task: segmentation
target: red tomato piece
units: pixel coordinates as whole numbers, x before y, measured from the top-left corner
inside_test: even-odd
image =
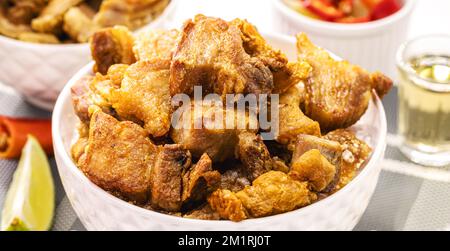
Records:
[[[372,20],[377,20],[391,15],[401,9],[401,4],[396,0],[382,0],[372,8],[371,12],[371,16]]]
[[[340,18],[344,16],[344,13],[339,10],[332,5],[325,1],[319,0],[306,0],[302,2],[304,7],[306,8],[318,16],[322,19],[328,21],[332,21],[336,19]]]

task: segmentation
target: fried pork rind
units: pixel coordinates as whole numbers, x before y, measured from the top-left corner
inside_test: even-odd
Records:
[[[96,63],[94,67],[94,72],[99,72],[103,74],[106,74],[110,66],[116,64],[132,64],[136,62],[133,51],[134,37],[126,27],[116,26],[117,27],[103,29],[94,33],[91,42],[91,53],[93,58]]]
[[[245,51],[251,56],[261,59],[265,65],[269,67],[273,74],[274,88],[273,93],[283,93],[292,86],[298,84],[299,82],[307,79],[311,71],[311,66],[305,62],[289,62],[286,56],[281,51],[270,46],[260,34],[255,26],[245,20],[240,19],[236,19],[231,22],[231,24],[237,26],[241,31],[241,35]]]
[[[312,71],[312,67],[307,63],[303,61],[297,62],[288,62],[285,67],[281,68],[278,72],[273,72],[274,84],[274,88],[273,93],[283,93],[302,82],[306,81],[310,75]]]
[[[203,154],[199,160],[196,164],[191,166],[183,175],[183,186],[182,199],[183,203],[192,204],[198,203],[204,201],[210,193],[214,191],[218,188],[220,184],[221,176],[219,172],[212,169],[212,162],[207,154]]]
[[[5,3],[12,5],[7,9],[6,14],[7,18],[14,24],[29,24],[33,18],[35,18],[42,10],[46,6],[47,0],[4,0]]]
[[[284,144],[289,144],[293,142],[297,139],[297,135],[302,134],[307,134],[311,135],[320,136],[320,126],[317,122],[312,120],[305,115],[303,113],[300,108],[300,93],[297,86],[292,86],[288,91],[280,95],[279,116],[279,124],[278,133],[276,137],[277,142]]]
[[[256,27],[250,23],[245,20],[239,19],[235,19],[229,23],[235,26],[240,30],[244,48],[247,53],[251,56],[260,58],[263,62],[266,65],[273,71],[275,72],[285,67],[288,62],[287,57],[280,50],[272,48],[259,33]]]
[[[78,163],[83,154],[85,154],[86,150],[86,148],[89,144],[88,138],[82,137],[77,140],[77,142],[72,146],[71,151],[72,158],[78,166],[79,165]]]
[[[59,40],[55,35],[51,34],[48,34],[32,32],[23,32],[18,35],[17,39],[23,41],[35,43],[57,44],[61,42]]]
[[[208,202],[210,206],[213,210],[219,214],[222,219],[226,219],[238,222],[248,218],[248,214],[241,201],[236,195],[236,194],[228,190],[224,189],[219,189],[214,192],[208,197]]]
[[[320,154],[324,156],[330,164],[335,167],[335,174],[333,180],[329,183],[327,187],[321,190],[323,192],[329,192],[334,189],[340,178],[340,169],[342,164],[342,160],[343,148],[338,142],[321,138],[315,136],[307,135],[303,135],[298,136],[292,158],[291,165],[291,171],[293,166],[299,165],[300,166],[304,165],[304,160],[301,159],[303,155],[311,150],[315,149],[319,150]],[[322,163],[322,161],[315,160],[311,160],[319,163],[325,168],[327,167],[326,163]],[[311,159],[311,156],[307,157]]]
[[[101,108],[105,113],[112,114],[116,114],[112,109],[112,105],[111,98],[113,89],[120,88],[121,82],[128,65],[117,64],[110,67],[107,75],[102,75],[98,73],[93,77],[89,76],[80,79],[71,89],[72,102],[76,114],[83,123],[89,123],[90,118],[89,115],[89,108],[91,105],[95,105]]]
[[[273,76],[268,67],[257,57],[252,57],[245,52],[240,30],[235,26],[230,24],[223,20],[216,18],[212,18],[201,15],[197,15],[193,20],[188,20],[184,25],[181,36],[172,60],[171,71],[170,90],[172,96],[179,93],[192,94],[194,86],[202,85],[204,94],[215,92],[220,95],[224,95],[228,93],[252,93],[256,94],[265,93],[271,93],[273,86]]]
[[[342,145],[343,149],[342,159],[340,171],[340,176],[339,181],[336,186],[334,190],[336,191],[340,189],[346,185],[355,177],[357,172],[369,157],[372,151],[370,147],[363,141],[357,138],[353,132],[347,129],[340,129],[333,131],[324,136],[326,139],[331,140],[338,142]]]
[[[152,60],[154,61],[140,61],[128,67],[123,77],[120,88],[113,91],[112,96],[112,106],[120,117],[135,121],[142,121],[145,129],[148,133],[155,137],[163,136],[168,133],[170,128],[171,104],[171,99],[169,91],[169,69],[170,61]]]
[[[319,192],[327,188],[329,184],[333,181],[336,175],[336,169],[317,149],[313,149],[308,151],[302,155],[292,164],[291,169],[289,175],[294,179],[300,181],[308,181],[313,191]]]
[[[236,197],[240,199],[245,208],[252,217],[262,217],[287,212],[310,204],[317,199],[317,196],[313,193],[309,191],[307,182],[300,182],[293,179],[288,175],[282,172],[276,171],[270,171],[263,174],[253,181],[252,186],[246,186],[243,190],[236,193]]]
[[[238,137],[238,141],[237,154],[239,158],[242,162],[244,167],[248,174],[249,179],[252,181],[264,173],[272,170],[273,163],[270,154],[261,137],[251,132],[246,131],[240,133]]]
[[[139,32],[136,36],[134,45],[133,49],[135,56],[138,61],[143,60],[152,60],[156,59],[167,60],[171,60],[173,53],[176,48],[177,42],[179,35],[179,31],[174,29],[172,30],[155,30],[151,29],[151,30]]]
[[[120,122],[113,117],[104,113],[99,108],[95,108],[91,117],[88,145],[85,153],[80,157],[78,162],[80,168],[90,180],[99,186],[108,191],[119,194],[127,199],[141,203],[145,202],[148,198],[148,193],[150,189],[150,172],[151,168],[154,164],[158,149],[146,136],[146,132],[139,126],[129,121],[124,121]]]
[[[13,38],[17,39],[20,35],[21,34],[25,32],[32,32],[30,27],[28,25],[20,24],[14,24],[6,17],[5,16],[3,12],[4,12],[2,7],[0,5],[0,34]]]
[[[85,13],[81,7],[72,7],[64,14],[63,23],[63,30],[75,41],[82,43],[87,42],[94,32],[96,28],[91,18]]]
[[[64,15],[69,9],[81,3],[84,0],[50,0],[48,5],[44,8],[38,17],[32,20],[31,25],[33,29],[38,32],[44,33],[59,34],[62,32],[62,28]]]
[[[228,159],[234,158],[235,154],[235,149],[238,143],[238,136],[241,131],[248,130],[256,133],[258,126],[258,122],[256,116],[251,116],[244,111],[210,105],[203,103],[199,105],[195,100],[191,100],[191,106],[187,109],[183,109],[178,121],[175,121],[175,126],[170,130],[170,135],[174,142],[183,145],[190,150],[193,156],[199,158],[203,153],[207,153],[210,158],[215,162],[222,162]],[[222,126],[219,128],[209,124],[204,124],[205,121],[216,121],[216,118]],[[227,116],[229,121],[233,121],[234,126],[226,127]],[[215,116],[222,113],[222,120]],[[199,106],[199,112],[195,112],[195,106]],[[241,129],[238,123],[242,123],[243,127]],[[201,126],[197,129],[196,124]]]
[[[168,0],[104,0],[101,4],[100,9],[95,18],[94,21],[98,26],[105,27],[111,27],[117,25],[121,25],[129,27],[131,29],[135,29],[142,26],[147,23],[148,23],[161,13],[170,1]]]
[[[312,75],[305,83],[305,99],[302,105],[306,115],[314,120],[319,122],[322,130],[326,132],[339,128],[345,128],[350,126],[357,122],[367,109],[373,88],[379,93],[384,94],[392,87],[392,81],[388,78],[377,73],[371,74],[361,68],[346,61],[337,61],[332,58],[329,53],[311,43],[305,34],[299,34],[297,37],[297,44],[299,60],[306,60],[313,68]]]
[[[181,145],[173,144],[171,145],[165,145],[160,151],[156,158],[156,161],[150,173],[151,181],[151,205],[156,208],[162,209],[171,212],[175,212],[180,211],[182,203],[182,172],[191,165],[191,154]]]

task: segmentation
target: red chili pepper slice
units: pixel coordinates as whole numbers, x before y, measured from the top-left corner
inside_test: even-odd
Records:
[[[304,7],[306,8],[324,20],[328,21],[332,21],[339,18],[344,17],[344,13],[339,10],[329,3],[329,2],[321,0],[306,0],[302,2]]]
[[[371,15],[372,20],[377,20],[391,15],[398,11],[401,7],[400,3],[396,0],[382,0],[372,8]]]

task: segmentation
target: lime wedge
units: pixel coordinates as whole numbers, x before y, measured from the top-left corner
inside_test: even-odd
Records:
[[[53,217],[54,209],[54,185],[50,168],[46,155],[38,142],[34,137],[29,135],[26,143],[22,151],[22,154],[17,169],[14,174],[12,182],[6,196],[4,207],[2,213],[1,230],[13,231],[28,230],[41,231],[50,229]]]
[[[433,65],[433,78],[437,81],[442,82],[446,82],[450,80],[450,67],[443,65]]]

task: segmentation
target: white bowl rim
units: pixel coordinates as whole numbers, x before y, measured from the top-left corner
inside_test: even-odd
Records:
[[[59,131],[61,120],[59,119],[63,114],[63,105],[65,101],[71,97],[71,88],[81,77],[85,76],[91,72],[94,62],[91,62],[83,68],[70,79],[58,97],[52,116],[52,133],[54,149],[54,153],[61,158],[62,166],[58,164],[58,168],[68,168],[70,172],[74,174],[84,186],[88,186],[89,190],[95,190],[100,193],[104,194],[104,198],[117,205],[140,214],[146,214],[150,217],[160,217],[166,221],[176,224],[188,223],[199,224],[206,227],[213,227],[218,228],[231,226],[246,225],[250,226],[283,218],[296,214],[297,218],[314,210],[330,200],[338,200],[348,190],[369,174],[371,169],[377,168],[378,162],[383,156],[386,146],[387,125],[385,111],[380,99],[374,92],[372,100],[380,118],[381,125],[379,137],[375,141],[377,143],[369,161],[361,171],[351,182],[335,193],[323,199],[305,207],[284,213],[265,217],[249,219],[238,222],[234,222],[227,220],[203,220],[186,218],[162,213],[136,206],[114,196],[101,188],[89,180],[85,175],[74,163],[70,155],[65,150],[61,135]],[[291,43],[296,43],[293,37],[273,33],[271,34],[263,34],[265,38],[270,38]],[[337,60],[341,58],[332,54]]]
[[[404,0],[404,3],[401,9],[395,13],[387,17],[377,20],[369,22],[364,23],[348,24],[344,24],[324,21],[311,18],[305,16],[293,10],[286,5],[283,0],[272,0],[276,8],[289,18],[293,20],[297,23],[302,23],[317,31],[321,33],[329,33],[334,35],[332,36],[351,36],[365,34],[372,32],[375,30],[380,30],[384,29],[388,26],[401,20],[411,12],[417,0]]]
[[[60,50],[73,49],[85,49],[89,47],[89,43],[76,43],[58,44],[38,43],[23,41],[8,37],[0,34],[0,43],[21,47],[25,49],[37,49],[35,50],[44,49]],[[162,13],[157,18],[153,20],[149,23],[134,31],[134,32],[138,32],[155,23],[163,21],[166,17],[168,15],[176,8],[176,3],[180,0],[171,0]]]

